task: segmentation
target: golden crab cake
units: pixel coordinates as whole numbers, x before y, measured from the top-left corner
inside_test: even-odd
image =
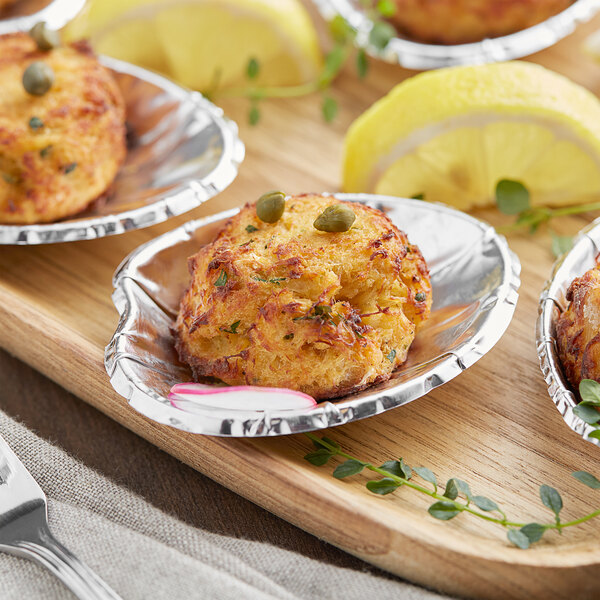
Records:
[[[177,349],[182,360],[190,365],[196,378],[215,377],[231,385],[250,385],[291,388],[321,399],[340,396],[388,379],[395,368],[404,362],[418,326],[430,315],[431,287],[427,265],[419,250],[382,212],[363,205],[316,195],[286,197],[284,214],[276,223],[265,223],[257,217],[255,204],[248,204],[224,226],[215,240],[189,259],[191,283],[183,298],[174,330]],[[327,206],[345,204],[355,213],[356,219],[348,232],[331,233],[317,230],[312,224]]]
[[[8,224],[50,222],[78,213],[104,193],[112,182],[125,156],[125,110],[123,98],[110,72],[99,63],[87,45],[83,43],[41,52],[27,33],[0,35],[0,223]],[[54,70],[55,82],[45,94],[39,96],[28,94],[22,81],[24,70],[35,61],[42,61]]]
[[[567,309],[561,313],[557,321],[556,329],[558,352],[565,375],[574,388],[577,390],[582,379],[592,379],[600,381],[600,269],[596,267],[587,271],[582,277],[574,279],[567,292],[566,297],[570,304]]]
[[[411,38],[430,43],[451,44],[459,44],[479,41],[486,38],[502,36],[519,31],[543,21],[567,8],[575,0],[399,0],[395,0],[396,12],[390,19],[400,31]]]

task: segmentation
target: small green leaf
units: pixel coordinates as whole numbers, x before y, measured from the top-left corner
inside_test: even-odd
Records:
[[[391,363],[393,363],[396,356],[396,350],[394,349],[392,349],[386,357]]]
[[[583,471],[578,471],[571,474],[576,478],[576,479],[585,485],[593,489],[600,489],[600,481],[593,475],[587,472]]]
[[[600,406],[600,384],[594,380],[589,379],[585,379],[580,382],[579,388],[579,392],[582,399],[588,405],[593,405]]]
[[[507,532],[507,538],[511,543],[519,548],[524,550],[529,548],[530,542],[528,536],[524,534],[521,530],[515,529],[509,529]]]
[[[403,475],[405,479],[411,479],[412,475],[412,471],[409,465],[408,465],[404,462],[403,458],[400,458],[400,468]]]
[[[376,21],[373,26],[369,34],[369,42],[377,51],[382,51],[386,48],[392,38],[393,39],[396,35],[396,30],[391,24],[381,21]]]
[[[512,215],[520,213],[528,209],[530,205],[530,199],[529,192],[521,182],[504,179],[498,182],[496,188],[496,203],[500,211],[505,214]]]
[[[412,470],[408,465],[404,463],[402,457],[399,461],[395,460],[386,461],[380,468],[391,474],[404,479],[411,479],[412,475]]]
[[[487,512],[496,510],[500,511],[498,505],[493,501],[485,497],[481,496],[475,496],[471,498],[471,499],[474,504],[480,509]]]
[[[260,115],[260,110],[256,104],[253,104],[250,108],[248,115],[248,120],[250,125],[253,126],[257,125],[260,120],[261,114]]]
[[[540,486],[540,496],[542,503],[554,513],[558,519],[559,514],[562,509],[563,505],[562,499],[558,491],[552,487],[545,485]]]
[[[336,449],[340,449],[341,447],[339,446],[341,445],[327,437],[323,436],[322,439],[322,441],[336,448]]]
[[[227,333],[233,334],[237,334],[237,329],[241,322],[240,320],[237,321],[233,323],[232,323],[229,329],[222,328],[223,331]]]
[[[460,492],[467,498],[470,502],[472,498],[472,494],[469,485],[464,481],[456,478],[452,478]]]
[[[227,273],[223,270],[222,269],[218,277],[214,284],[217,287],[224,287],[228,280]]]
[[[599,439],[600,439],[600,429],[599,429],[588,434],[588,438]]]
[[[333,473],[333,477],[340,479],[354,475],[360,473],[364,468],[364,463],[354,459],[350,459],[336,467]]]
[[[320,449],[316,451],[309,453],[304,456],[304,459],[316,466],[323,466],[329,461],[332,456],[332,454],[329,450],[325,449]]]
[[[78,165],[77,164],[76,162],[71,162],[63,167],[63,172],[64,174],[68,174],[74,171]]]
[[[413,469],[421,478],[430,483],[434,485],[434,489],[437,489],[437,480],[435,474],[431,470],[426,467],[414,467]]]
[[[561,256],[565,253],[569,251],[573,246],[573,236],[564,236],[558,235],[552,232],[552,249],[553,255],[557,258]]]
[[[290,340],[294,338],[294,334],[292,333],[290,333],[283,336],[284,341],[285,340]]]
[[[42,120],[38,117],[35,116],[30,118],[29,123],[29,127],[34,130],[36,130],[44,127],[44,124]]]
[[[461,512],[452,502],[442,501],[438,501],[429,507],[428,511],[430,515],[437,519],[446,521],[452,519]]]
[[[417,302],[421,302],[425,301],[426,297],[426,295],[424,292],[420,292],[415,295],[415,301]]]
[[[357,71],[359,78],[364,79],[368,72],[369,65],[367,55],[364,49],[360,48],[357,52],[356,59],[356,65]]]
[[[336,15],[329,23],[329,29],[334,41],[338,44],[345,44],[350,40],[354,39],[356,35],[356,31],[351,26],[341,15]]]
[[[525,535],[526,535],[530,543],[534,543],[539,541],[542,537],[546,530],[544,526],[537,523],[529,523],[521,528],[520,531]]]
[[[333,98],[329,96],[324,96],[322,106],[322,111],[323,117],[326,122],[332,122],[335,118],[337,114],[338,110],[338,106],[337,101]]]
[[[393,0],[378,0],[376,7],[379,14],[383,17],[388,18],[394,16],[396,13],[397,7]]]
[[[380,480],[374,480],[367,482],[366,486],[368,490],[375,494],[384,495],[394,492],[401,485],[390,478],[384,478]]]
[[[249,79],[255,79],[258,75],[260,71],[260,65],[257,59],[253,57],[248,62],[246,70],[246,74]]]
[[[458,495],[458,488],[454,479],[452,478],[447,481],[444,493],[443,495],[448,498],[452,500],[456,499]]]
[[[257,228],[250,224],[251,225],[247,225],[245,229],[247,231],[245,232],[251,233],[259,230]]]
[[[421,200],[425,200],[425,196],[424,193],[419,193],[412,196],[411,197],[412,199]]]
[[[41,149],[39,153],[41,158],[45,158],[49,155],[51,151],[53,146],[52,145],[48,145]]]
[[[573,408],[573,413],[580,418],[585,422],[589,424],[594,424],[600,422],[600,412],[592,406],[582,405],[584,404],[579,404]]]
[[[322,88],[327,87],[339,72],[345,60],[346,56],[345,50],[343,45],[337,45],[326,55],[324,66],[319,78],[319,86]]]

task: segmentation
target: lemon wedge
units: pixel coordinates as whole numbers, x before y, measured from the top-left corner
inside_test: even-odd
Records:
[[[186,86],[204,91],[211,90],[214,86],[227,87],[244,85],[248,63],[253,57],[261,68],[255,80],[256,85],[282,86],[302,84],[315,79],[321,69],[322,59],[316,32],[308,14],[299,0],[203,0],[172,2],[150,0],[91,0],[84,11],[66,29],[64,34],[67,41],[88,36],[97,52],[163,72]]]
[[[387,96],[377,102],[352,124],[345,139],[343,174],[343,187],[349,192],[373,192],[407,197],[422,196],[427,200],[443,202],[463,210],[493,204],[496,184],[501,179],[519,180],[530,191],[532,204],[552,206],[577,203],[600,193],[600,102],[592,93],[562,76],[535,64],[520,61],[495,64],[442,69],[417,75],[396,86]]]

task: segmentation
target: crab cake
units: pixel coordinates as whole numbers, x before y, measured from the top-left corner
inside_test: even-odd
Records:
[[[321,399],[340,396],[388,379],[395,368],[404,362],[418,326],[430,315],[431,287],[427,265],[419,250],[382,212],[358,203],[342,202],[332,197],[302,195],[285,198],[285,209],[280,219],[273,223],[265,223],[258,218],[255,204],[248,204],[224,226],[215,240],[189,259],[191,282],[183,298],[174,330],[177,349],[182,360],[190,365],[196,378],[215,377],[230,385],[250,385],[291,388]],[[326,207],[338,204],[348,206],[357,217],[349,231],[333,233],[317,230],[313,224]]]
[[[39,50],[31,37],[23,32],[0,36],[0,223],[22,224],[54,221],[78,213],[106,191],[113,180],[125,156],[125,110],[123,98],[112,76],[97,60],[87,45],[81,43],[44,52]],[[32,95],[25,90],[22,79],[26,69],[35,61],[42,61],[54,71],[54,83],[44,95]]]
[[[574,388],[577,390],[582,379],[592,379],[600,381],[600,268],[596,267],[588,271],[581,277],[574,280],[567,291],[566,298],[570,303],[567,309],[559,315],[556,328],[558,351],[565,375]]]
[[[430,43],[453,44],[476,42],[486,38],[506,35],[527,28],[543,21],[567,8],[575,0],[398,0],[394,0],[397,8],[390,20],[398,27],[399,31],[414,39]]]

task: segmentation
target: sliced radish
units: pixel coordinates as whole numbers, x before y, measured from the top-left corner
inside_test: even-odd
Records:
[[[248,386],[217,387],[209,385],[194,383],[184,383],[173,386],[168,397],[172,405],[183,410],[188,410],[194,405],[199,408],[218,409],[241,411],[262,411],[310,409],[318,404],[311,396],[290,389]]]

